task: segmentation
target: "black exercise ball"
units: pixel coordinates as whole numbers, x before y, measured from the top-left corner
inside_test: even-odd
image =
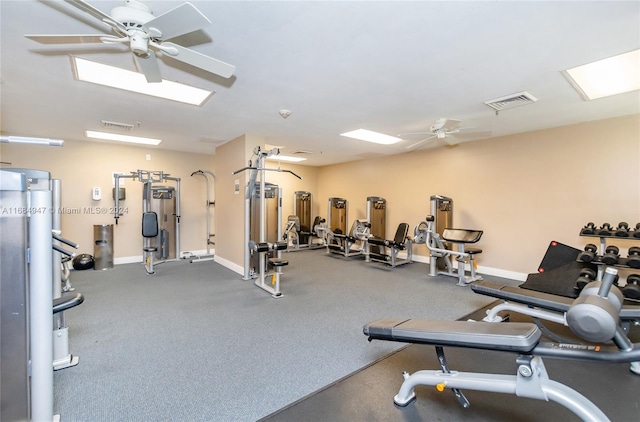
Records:
[[[85,270],[94,268],[94,259],[92,255],[86,254],[80,254],[75,256],[72,261],[72,265],[75,270]]]

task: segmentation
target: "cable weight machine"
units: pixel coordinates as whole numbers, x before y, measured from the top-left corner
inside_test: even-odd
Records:
[[[213,172],[206,170],[197,170],[191,174],[192,177],[199,175],[205,178],[206,186],[206,238],[205,236],[206,244],[206,255],[197,256],[191,257],[190,263],[214,260],[214,255],[211,251],[210,246],[215,246],[215,240],[210,240],[215,237],[215,233],[211,233],[210,223],[211,219],[211,207],[215,207],[215,187],[214,190],[213,200],[210,199],[210,186],[209,175],[214,183],[215,181],[215,175]],[[215,220],[215,213],[214,218]]]
[[[279,155],[280,150],[276,148],[265,151],[258,145],[254,150],[248,166],[233,172],[233,176],[246,171],[250,171],[249,180],[247,184],[245,195],[245,206],[244,215],[245,219],[244,236],[244,271],[243,280],[248,280],[256,278],[255,285],[266,291],[276,298],[282,297],[279,284],[282,267],[288,265],[288,261],[281,259],[282,250],[287,248],[287,243],[278,241],[271,243],[267,243],[267,217],[265,195],[267,190],[266,177],[266,171],[272,171],[289,173],[301,180],[302,178],[292,171],[279,168],[273,169],[265,168],[264,161],[267,157]],[[252,208],[257,208],[258,212],[258,242],[251,238],[251,220]],[[259,261],[257,274],[251,271],[251,256],[258,253]],[[272,275],[272,286],[266,283],[268,263],[275,267],[275,271]],[[280,221],[281,217],[280,212],[278,212],[276,227],[277,227],[277,241],[282,238]],[[277,188],[278,211],[281,209],[281,190]]]

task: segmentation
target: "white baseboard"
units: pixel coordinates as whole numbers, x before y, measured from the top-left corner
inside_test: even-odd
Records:
[[[226,259],[222,258],[218,256],[214,256],[214,261],[235,272],[243,276],[244,274],[244,267],[234,263]]]
[[[477,273],[515,280],[524,281],[527,279],[528,274],[490,267],[482,266],[477,266]],[[214,261],[235,272],[241,275],[244,275],[244,270],[243,266],[234,263],[218,256],[214,256]],[[142,256],[133,256],[129,257],[114,258],[114,264],[116,265],[142,262]],[[180,255],[181,258],[188,258],[194,255],[199,256],[206,255],[206,250],[199,250],[197,251],[183,251]],[[413,257],[413,261],[428,264],[429,262],[429,256],[415,255]],[[398,257],[406,258],[406,254],[401,253]],[[215,251],[213,249],[211,253],[212,255]],[[469,266],[467,264],[467,270],[469,270]]]
[[[482,274],[515,280],[522,281],[526,281],[528,274],[490,267],[478,265],[476,272]],[[412,259],[415,262],[419,262],[429,264],[429,256],[414,255]],[[466,268],[467,272],[470,269],[467,263]],[[406,253],[403,257],[400,253],[399,256],[406,258]]]

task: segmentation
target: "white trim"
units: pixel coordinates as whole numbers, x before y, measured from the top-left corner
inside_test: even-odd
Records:
[[[222,258],[217,255],[214,258],[214,262],[216,262],[233,271],[239,274],[240,275],[244,275],[244,267],[234,263],[226,259]]]
[[[520,281],[526,281],[528,274],[497,268],[482,266],[478,265],[476,272],[479,274],[483,274]],[[413,261],[423,263],[429,264],[429,256],[414,255],[412,259]],[[470,269],[467,263],[466,268],[467,272]]]

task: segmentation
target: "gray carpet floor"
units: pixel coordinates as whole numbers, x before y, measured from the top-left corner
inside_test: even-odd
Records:
[[[65,421],[255,421],[403,347],[402,343],[368,342],[362,331],[363,324],[381,317],[456,319],[490,303],[493,299],[475,294],[468,288],[455,286],[456,280],[446,276],[429,277],[427,264],[415,263],[394,269],[355,258],[346,259],[317,250],[284,254],[289,261],[281,281],[282,298],[276,299],[239,275],[212,261],[193,263],[186,261],[170,262],[157,266],[155,276],[146,276],[142,264],[128,264],[102,271],[75,271],[71,277],[73,286],[86,297],[83,304],[66,312],[71,352],[81,358],[78,366],[58,371],[54,375],[54,410]],[[517,281],[486,277],[490,281],[519,285]]]

